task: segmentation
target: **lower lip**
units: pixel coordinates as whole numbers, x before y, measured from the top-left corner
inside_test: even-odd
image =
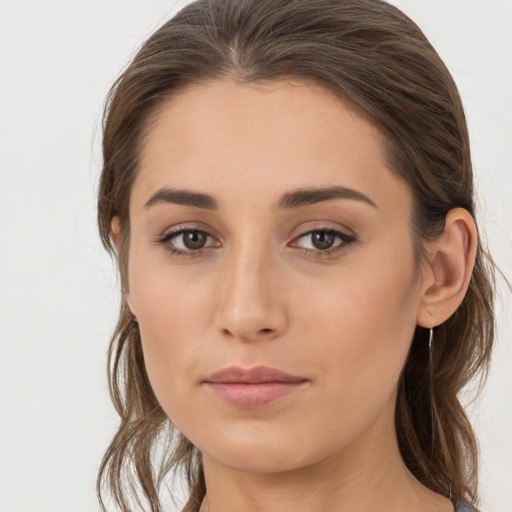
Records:
[[[303,387],[308,381],[300,382],[271,382],[247,384],[248,383],[213,383],[207,382],[205,383],[216,395],[235,406],[249,408],[254,408],[264,406],[284,397],[289,395]]]

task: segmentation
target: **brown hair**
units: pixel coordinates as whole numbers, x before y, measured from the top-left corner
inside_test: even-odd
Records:
[[[392,169],[409,184],[415,199],[413,222],[418,257],[422,257],[422,244],[441,234],[448,211],[458,206],[467,209],[474,217],[474,192],[468,133],[461,100],[449,71],[419,28],[398,9],[380,0],[201,0],[191,3],[154,33],[145,43],[109,92],[104,114],[103,164],[98,203],[99,230],[106,249],[114,253],[110,225],[114,215],[120,218],[122,232],[118,255],[122,286],[127,287],[130,191],[137,168],[141,141],[157,108],[179,89],[202,81],[226,78],[242,83],[293,78],[320,84],[378,126],[386,139],[386,154]],[[473,431],[457,395],[474,375],[486,376],[494,335],[493,284],[495,266],[480,241],[467,295],[453,317],[435,329],[430,365],[426,330],[418,327],[400,380],[395,420],[400,450],[405,463],[420,482],[440,494],[477,502],[477,447]],[[206,491],[200,451],[175,429],[156,400],[145,370],[139,331],[124,300],[109,351],[109,376],[112,399],[122,422],[104,457],[98,477],[98,491],[104,511],[104,492],[107,488],[122,512],[131,511],[130,494],[142,508],[145,500],[152,512],[163,511],[158,492],[168,473],[183,471],[189,486],[189,498],[183,512],[197,511]],[[156,457],[154,449],[164,450]]]

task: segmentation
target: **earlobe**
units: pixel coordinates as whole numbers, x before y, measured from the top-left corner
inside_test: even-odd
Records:
[[[429,268],[424,280],[420,307],[417,320],[418,325],[428,328],[441,324],[449,318],[458,308],[465,296],[471,277],[475,261],[477,244],[477,232],[474,220],[470,213],[466,210],[461,208],[454,208],[448,213],[443,232],[437,240],[431,243],[431,249],[429,257]]]

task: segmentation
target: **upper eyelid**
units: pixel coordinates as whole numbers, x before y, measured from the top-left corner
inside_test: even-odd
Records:
[[[210,226],[203,227],[199,225],[192,225],[180,224],[164,230],[160,237],[191,231],[199,231],[207,233],[208,235],[220,238]],[[302,236],[318,231],[328,231],[337,232],[349,236],[356,236],[354,231],[346,226],[338,227],[324,225],[320,225],[308,229],[295,235],[294,238]],[[309,222],[315,222],[314,220]]]
[[[187,232],[193,231],[197,231],[205,233],[209,236],[215,238],[219,238],[207,229],[199,227],[187,226],[178,226],[170,230],[165,230],[163,234],[158,237],[160,239],[178,235]],[[315,232],[321,231],[325,231],[330,232],[348,237],[355,237],[355,235],[352,231],[348,229],[344,231],[340,229],[327,226],[321,226],[313,228],[307,230],[294,236],[293,240],[297,239]]]
[[[180,225],[182,224],[165,229],[162,234],[158,238],[160,239],[184,233],[184,232],[197,231],[206,233],[206,234],[215,238],[219,237],[211,232],[213,231],[210,227],[206,227],[191,225]]]

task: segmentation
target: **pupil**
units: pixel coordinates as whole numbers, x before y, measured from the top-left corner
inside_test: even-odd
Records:
[[[331,248],[333,246],[335,239],[335,235],[331,233],[325,232],[317,232],[313,234],[313,239],[312,237],[313,244],[317,249],[321,249],[323,250]]]
[[[184,233],[184,243],[187,248],[192,249],[199,249],[204,246],[206,241],[206,237],[205,233],[198,231],[193,231]]]

